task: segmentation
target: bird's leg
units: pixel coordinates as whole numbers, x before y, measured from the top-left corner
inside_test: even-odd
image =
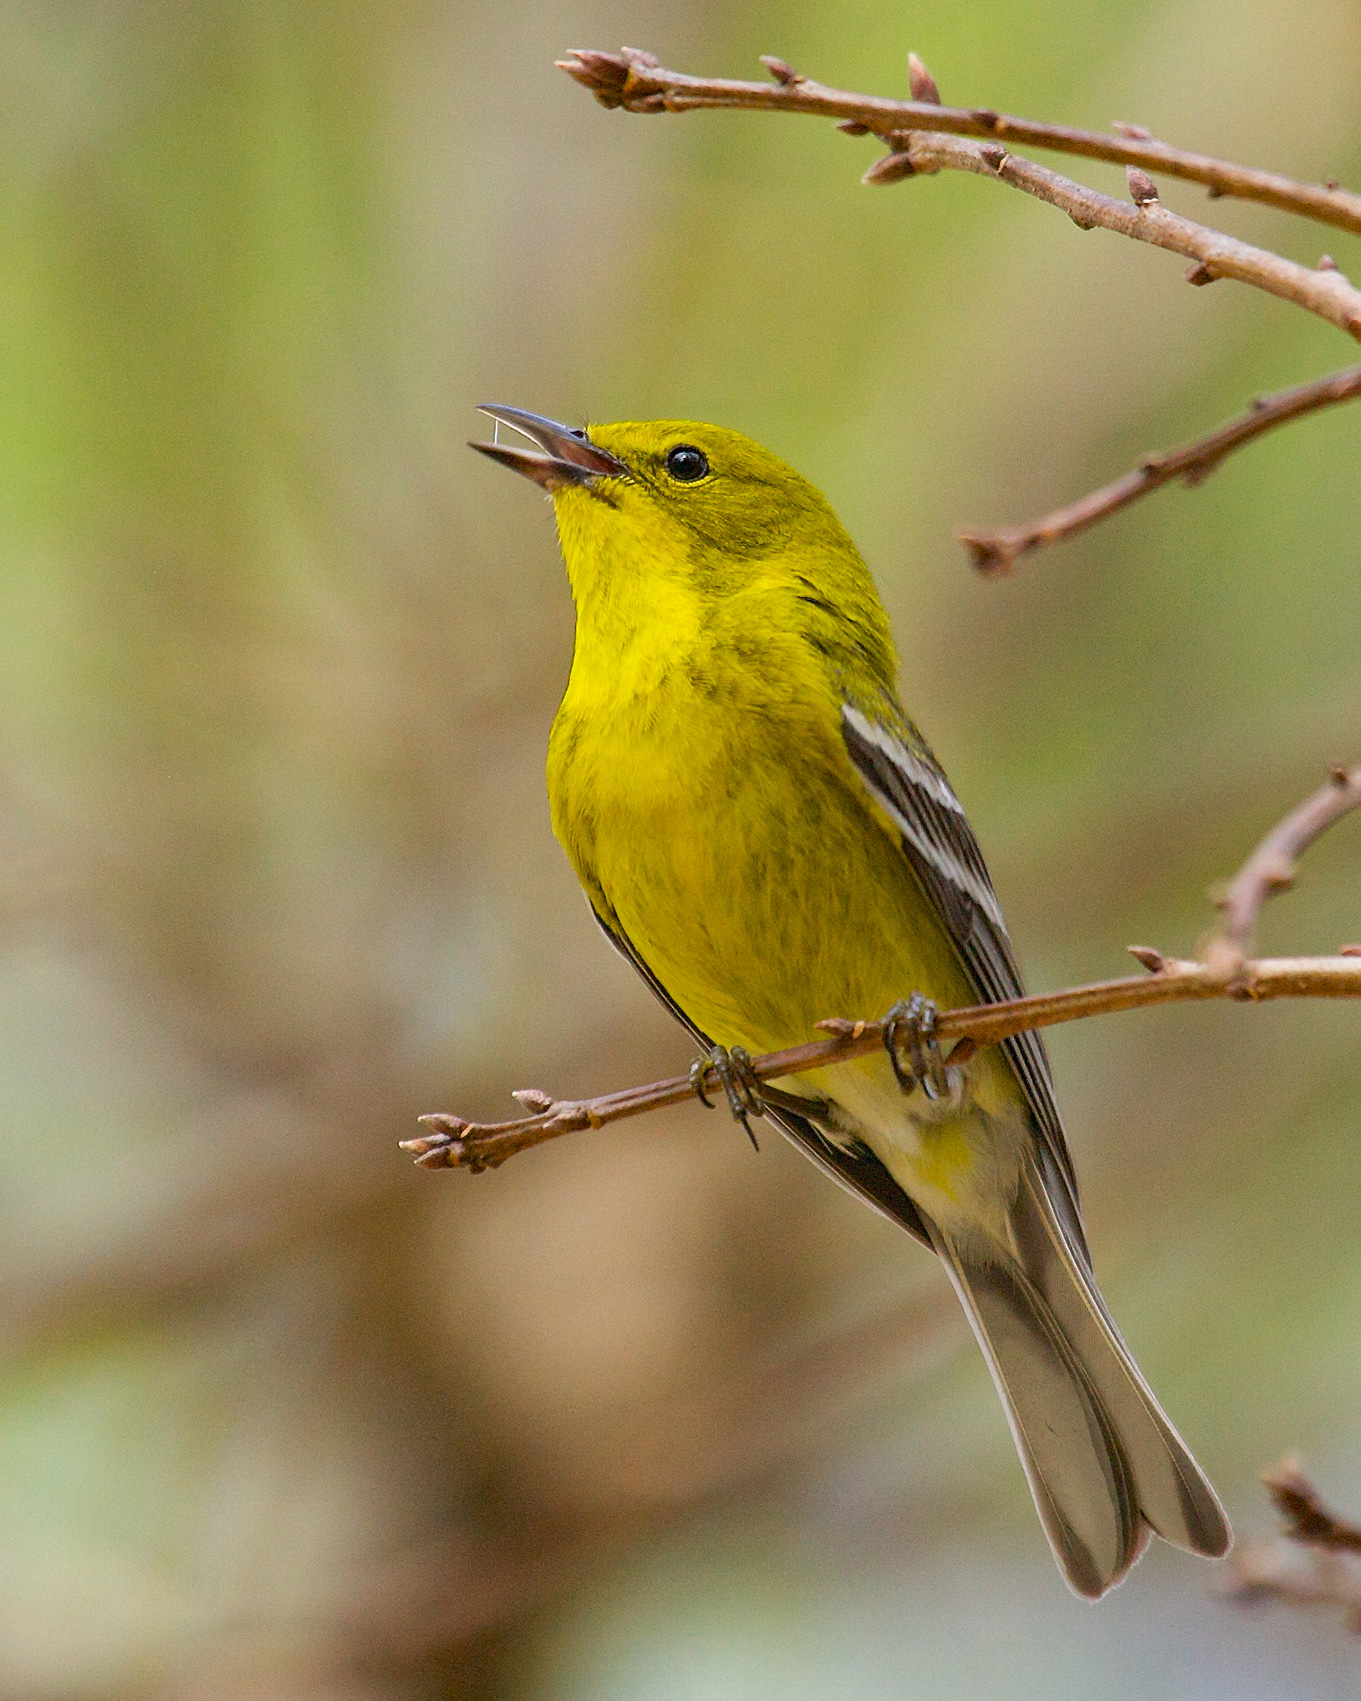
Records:
[[[711,1067],[717,1073],[734,1118],[741,1122],[754,1147],[759,1150],[748,1120],[749,1115],[762,1116],[768,1108],[787,1111],[830,1133],[839,1130],[829,1101],[822,1097],[790,1093],[756,1077],[752,1069],[750,1055],[744,1048],[715,1046],[706,1057],[695,1061],[690,1068],[690,1084],[700,1102],[708,1108],[716,1108],[705,1092],[705,1076]]]
[[[758,1090],[763,1106],[784,1110],[803,1118],[829,1131],[837,1130],[840,1125],[836,1122],[829,1101],[822,1097],[807,1096],[791,1093],[775,1087],[770,1082],[760,1082]]]
[[[712,1069],[724,1091],[732,1117],[742,1125],[754,1149],[760,1150],[748,1117],[765,1115],[761,1099],[761,1085],[753,1073],[750,1052],[739,1046],[728,1048],[715,1044],[706,1058],[694,1061],[690,1070],[690,1084],[696,1095],[707,1108],[715,1108],[705,1092],[705,1075]]]
[[[918,992],[892,1006],[883,1019],[883,1042],[888,1053],[897,1082],[904,1093],[911,1093],[919,1084],[927,1098],[934,1101],[950,1096],[954,1087],[936,1038],[938,1011],[934,1003]],[[906,1049],[910,1068],[904,1070],[899,1052],[900,1046]]]

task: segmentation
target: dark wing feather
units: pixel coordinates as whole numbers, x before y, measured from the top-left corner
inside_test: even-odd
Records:
[[[812,1121],[784,1107],[766,1106],[765,1113],[787,1137],[845,1189],[865,1201],[931,1248],[925,1226],[912,1200],[875,1155],[859,1141],[848,1147],[828,1141]],[[592,913],[612,946],[631,964],[654,994],[706,1054],[712,1049],[712,1042],[681,1009],[615,921],[607,922],[592,905]]]
[[[842,731],[847,750],[870,791],[900,829],[904,854],[923,890],[940,914],[981,1003],[1002,1002],[1025,995],[1020,970],[982,854],[965,814],[928,746],[908,720],[895,714],[891,725],[847,702],[842,709]],[[1030,1029],[1001,1043],[1025,1093],[1039,1139],[1039,1158],[1051,1198],[1078,1251],[1088,1256],[1079,1211],[1076,1179],[1057,1108],[1048,1057],[1039,1033]]]

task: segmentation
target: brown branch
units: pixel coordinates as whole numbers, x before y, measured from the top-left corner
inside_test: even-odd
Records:
[[[1328,783],[1307,798],[1266,835],[1223,892],[1218,902],[1223,917],[1220,945],[1244,959],[1251,948],[1260,914],[1268,899],[1291,888],[1296,877],[1298,859],[1328,828],[1361,803],[1361,764],[1349,770],[1340,766],[1333,769]]]
[[[1305,266],[1168,211],[1148,170],[1203,183],[1213,196],[1232,195],[1260,201],[1361,234],[1361,196],[1331,183],[1319,187],[1166,146],[1136,126],[1117,125],[1117,137],[972,109],[945,107],[930,72],[914,54],[909,57],[910,102],[853,94],[813,82],[779,59],[763,58],[774,84],[699,79],[665,69],[649,54],[626,48],[617,56],[579,49],[558,64],[606,105],[645,113],[719,106],[795,112],[840,119],[843,131],[878,135],[891,149],[865,173],[865,182],[879,185],[953,168],[995,178],[1059,208],[1084,229],[1101,227],[1191,258],[1186,280],[1198,286],[1228,277],[1292,302],[1361,341],[1361,293],[1326,254],[1315,267]],[[1196,443],[1145,459],[1133,472],[1027,525],[999,530],[963,530],[958,534],[983,572],[1008,572],[1019,555],[1082,531],[1180,476],[1196,484],[1227,454],[1262,431],[1361,392],[1361,369],[1351,369],[1270,398]],[[1120,201],[1009,152],[999,137],[1126,166],[1131,202]]]
[[[1336,266],[1308,267],[1174,213],[1160,204],[1155,186],[1141,173],[1131,172],[1131,201],[1120,201],[1011,152],[999,143],[980,144],[957,137],[910,132],[892,136],[893,149],[867,171],[866,183],[882,184],[948,169],[994,178],[1064,211],[1081,229],[1100,227],[1176,253],[1195,262],[1206,276],[1195,281],[1231,278],[1304,308],[1361,341],[1361,293]]]
[[[1284,1520],[1286,1538],[1304,1545],[1325,1549],[1361,1553],[1361,1526],[1343,1518],[1327,1507],[1313,1483],[1305,1474],[1297,1460],[1287,1459],[1273,1471],[1264,1473],[1262,1480],[1276,1508]]]
[[[778,60],[765,60],[776,84],[697,78],[662,68],[652,55],[625,48],[619,55],[578,49],[557,63],[605,105],[640,112],[680,111],[697,108],[736,108],[791,112],[838,119],[882,137],[905,130],[939,132],[1011,142],[1142,169],[1204,185],[1213,196],[1229,196],[1255,201],[1361,234],[1361,196],[1332,182],[1312,186],[1278,174],[1171,147],[1133,126],[1121,126],[1118,136],[1055,125],[983,109],[952,108],[928,97],[935,88],[914,79],[914,90],[928,96],[907,102],[843,91],[806,79]]]
[[[1236,1549],[1227,1564],[1229,1596],[1250,1605],[1273,1600],[1294,1606],[1325,1605],[1342,1608],[1349,1628],[1361,1632],[1361,1527],[1330,1509],[1296,1460],[1287,1460],[1262,1479],[1285,1527],[1275,1539],[1247,1542]]]
[[[1360,364],[1254,401],[1249,410],[1204,436],[1173,450],[1149,456],[1120,478],[1025,525],[997,530],[961,529],[956,536],[970,551],[975,566],[983,573],[1008,573],[1022,554],[1065,540],[1180,477],[1190,485],[1200,484],[1228,454],[1275,427],[1314,411],[1361,396],[1361,368]]]
[[[1361,802],[1361,767],[1335,771],[1330,784],[1301,805],[1267,835],[1231,881],[1224,898],[1225,932],[1209,944],[1203,961],[1173,960],[1145,947],[1130,948],[1151,973],[940,1013],[937,1037],[991,1045],[1022,1031],[1111,1012],[1160,1004],[1222,998],[1263,1001],[1284,997],[1361,997],[1361,955],[1247,960],[1242,952],[1264,901],[1290,883],[1296,859],[1324,830]],[[584,1101],[559,1101],[534,1088],[514,1094],[531,1114],[508,1122],[481,1125],[447,1112],[421,1117],[429,1132],[400,1144],[425,1168],[462,1167],[476,1172],[494,1167],[519,1152],[572,1131],[594,1128],[688,1100],[695,1091],[688,1074]],[[758,1080],[780,1078],[870,1055],[883,1044],[883,1023],[832,1018],[818,1024],[833,1037],[757,1057],[751,1065]],[[703,1085],[717,1092],[720,1085],[711,1069],[704,1072]]]

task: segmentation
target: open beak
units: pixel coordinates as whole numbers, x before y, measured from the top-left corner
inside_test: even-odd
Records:
[[[589,441],[583,430],[574,429],[539,415],[500,404],[481,404],[478,410],[498,423],[507,425],[536,446],[532,450],[499,442],[471,441],[470,446],[502,464],[525,475],[549,492],[571,485],[590,485],[602,477],[619,477],[628,471],[623,463]]]

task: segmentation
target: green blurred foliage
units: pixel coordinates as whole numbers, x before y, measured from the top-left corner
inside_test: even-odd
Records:
[[[45,1701],[151,1696],[560,1697],[1348,1696],[1356,1657],[1334,1626],[1236,1613],[1188,1559],[1158,1552],[1096,1613],[1069,1601],[1049,1564],[987,1382],[927,1258],[781,1148],[751,1151],[698,1109],[550,1147],[483,1181],[416,1174],[393,1148],[424,1108],[500,1113],[511,1084],[596,1091],[683,1065],[684,1043],[597,938],[546,824],[541,755],[571,642],[548,508],[461,447],[484,397],[578,418],[698,416],[741,427],[789,456],[825,488],[873,561],[901,639],[905,692],[969,802],[1036,985],[1119,972],[1128,939],[1188,950],[1207,923],[1205,890],[1332,760],[1361,750],[1361,415],[1325,415],[1257,444],[1197,492],[1170,491],[999,584],[971,578],[951,532],[1052,506],[1279,385],[1348,358],[1329,328],[1231,285],[1186,290],[1175,263],[970,179],[860,188],[872,144],[778,116],[605,114],[550,66],[565,47],[635,41],[683,68],[742,76],[771,51],[830,81],[901,93],[914,46],[953,98],[1092,126],[1132,118],[1177,141],[1307,176],[1361,177],[1361,18],[1350,0],[952,6],[527,4],[502,10],[376,0],[7,0],[0,81],[0,576],[0,1225],[0,1693]],[[1226,1006],[1083,1023],[1053,1039],[1101,1273],[1148,1371],[1247,1530],[1266,1523],[1254,1472],[1300,1447],[1339,1499],[1361,1504],[1361,1063],[1348,1010]],[[1352,826],[1313,853],[1302,886],[1267,918],[1267,945],[1309,951],[1354,939],[1361,840]],[[1356,272],[1348,238],[1219,201],[1224,225],[1310,261],[1326,246]]]

